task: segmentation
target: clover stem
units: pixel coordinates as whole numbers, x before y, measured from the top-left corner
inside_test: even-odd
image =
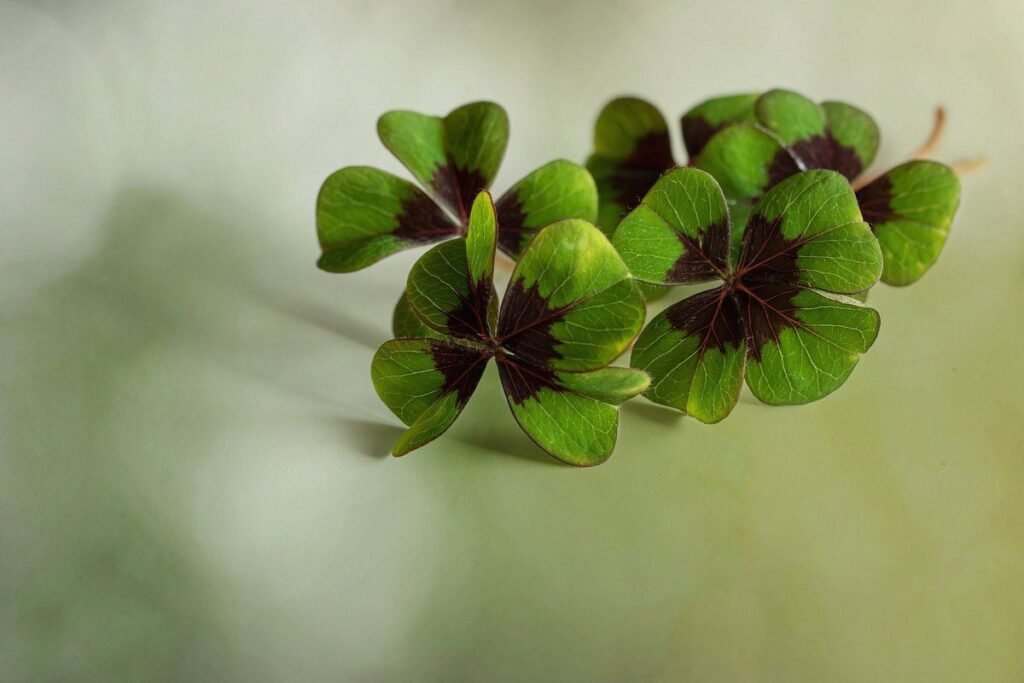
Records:
[[[945,110],[941,105],[935,109],[933,128],[927,139],[921,147],[909,157],[910,160],[926,158],[931,155],[940,142],[945,129],[946,119]]]
[[[511,272],[515,266],[515,262],[509,257],[500,251],[496,251],[495,263],[496,267],[501,270],[507,272]]]
[[[951,168],[958,177],[963,177],[971,174],[977,171],[986,165],[989,162],[985,156],[979,156],[974,158],[962,160],[951,164]]]
[[[922,145],[905,159],[903,163],[914,160],[924,159],[932,154],[940,143],[946,127],[946,113],[944,107],[938,106],[935,110],[933,125],[928,137]],[[852,183],[853,190],[860,190],[881,176],[882,174],[865,175]]]

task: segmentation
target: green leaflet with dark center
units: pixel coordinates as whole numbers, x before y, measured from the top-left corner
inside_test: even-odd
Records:
[[[737,124],[726,128],[712,137],[692,161],[694,167],[707,171],[718,181],[726,197],[736,201],[748,201],[758,197],[784,179],[800,171],[796,159],[775,137],[761,128],[750,124]]]
[[[731,125],[739,123],[755,123],[754,104],[759,96],[758,92],[737,95],[723,96],[709,99],[688,110],[681,118],[681,126],[685,147],[691,159],[697,156],[716,133]]]
[[[391,111],[381,116],[378,122],[378,133],[383,143],[425,187],[430,188],[452,214],[466,222],[471,203],[479,191],[489,188],[496,175],[507,146],[509,131],[508,117],[503,108],[492,102],[475,102],[458,107],[443,118],[410,111]]]
[[[457,235],[459,228],[427,195],[410,183],[386,172],[368,167],[346,167],[329,176],[321,188],[317,202],[317,229],[322,255],[317,266],[331,272],[349,272],[363,268],[397,251],[413,246],[435,242]]]
[[[426,444],[441,434],[454,422],[478,384],[489,357],[484,349],[438,339],[413,338],[392,340],[381,346],[376,353],[371,364],[371,376],[376,390],[381,399],[409,428],[394,446],[392,452],[397,457]]]
[[[806,169],[834,169],[852,181],[873,161],[877,149],[879,136],[876,124],[866,113],[848,104],[833,102],[820,105],[797,93],[785,90],[772,90],[761,96],[755,105],[755,114],[759,124],[779,137]]]
[[[596,180],[600,202],[597,222],[607,234],[611,234],[622,217],[636,205],[664,172],[675,166],[667,124],[664,115],[652,104],[636,97],[623,97],[610,101],[600,113],[595,125],[593,141],[594,150],[587,162],[587,168]]]
[[[662,284],[680,284],[697,283],[724,277],[729,266],[728,237],[728,212],[722,190],[712,177],[705,173],[687,173],[671,172],[662,176],[633,211],[621,222],[614,235],[614,244],[637,279]]]
[[[878,313],[839,293],[863,292],[877,281],[881,270],[881,253],[868,225],[862,221],[853,190],[841,175],[828,171],[811,171],[795,175],[775,186],[750,210],[737,253],[722,192],[711,192],[715,181],[698,169],[676,169],[665,176],[636,210],[622,222],[614,238],[627,264],[639,278],[667,281],[661,273],[673,272],[699,252],[703,261],[721,269],[722,286],[696,294],[668,308],[652,320],[636,342],[630,365],[647,371],[652,379],[647,398],[680,410],[706,423],[725,418],[736,404],[744,375],[753,393],[768,404],[803,403],[821,398],[842,384],[878,332]],[[658,222],[652,218],[649,204],[666,204],[656,212],[673,220]],[[724,225],[725,236],[706,239],[719,225]],[[704,280],[714,267],[689,280],[678,278],[675,282]],[[672,230],[685,248],[665,237]]]
[[[583,167],[565,160],[556,160],[545,165],[523,178],[509,189],[496,203],[497,219],[499,227],[498,244],[502,251],[514,259],[518,259],[526,247],[541,228],[564,219],[576,218],[592,222],[598,218],[598,192],[593,178]]]
[[[493,333],[493,313],[496,309],[497,301],[493,286],[493,273],[496,239],[496,223],[494,206],[488,193],[482,191],[473,204],[470,220],[471,228],[467,237],[449,241],[434,247],[416,262],[409,274],[406,291],[411,308],[425,326],[443,335],[486,343]]]
[[[954,172],[945,165],[929,161],[912,161],[896,167],[858,191],[857,196],[864,219],[871,225],[880,244],[884,259],[882,281],[892,285],[907,285],[916,281],[936,262],[946,241],[960,199],[960,184]]]
[[[431,441],[452,424],[476,385],[488,359],[495,355],[511,410],[530,437],[553,456],[574,465],[594,465],[608,458],[614,446],[618,417],[617,404],[647,389],[648,375],[637,370],[604,367],[623,352],[643,324],[644,302],[623,262],[600,229],[582,220],[564,220],[542,230],[523,254],[496,322],[492,280],[497,218],[489,195],[482,192],[473,205],[467,237],[438,245],[422,257],[409,275],[408,308],[426,327],[442,335],[436,339],[398,339],[383,345],[375,358],[372,371],[376,389],[388,406],[410,427],[393,450],[397,456]],[[416,329],[405,320],[402,327]]]

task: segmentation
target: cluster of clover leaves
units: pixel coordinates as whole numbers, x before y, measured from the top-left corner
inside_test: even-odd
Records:
[[[509,124],[503,108],[489,101],[467,104],[441,118],[402,110],[386,113],[378,121],[379,138],[425,188],[371,167],[346,167],[329,176],[316,202],[321,268],[334,273],[358,270],[402,249],[435,243],[414,265],[392,316],[395,338],[379,347],[370,372],[379,397],[408,428],[391,451],[399,456],[430,442],[453,424],[479,383],[488,362],[493,358],[512,414],[529,437],[552,456],[576,466],[605,462],[615,448],[619,404],[639,394],[709,424],[725,418],[736,405],[744,380],[755,397],[772,406],[817,401],[842,385],[878,335],[880,315],[862,301],[878,280],[898,286],[914,282],[938,259],[959,201],[959,182],[950,167],[915,159],[868,181],[860,180],[879,148],[878,127],[864,111],[840,102],[815,103],[792,91],[711,98],[681,117],[688,164],[676,166],[665,119],[653,105],[633,97],[612,100],[599,115],[587,168],[560,159],[523,177],[495,202],[489,191],[507,147]],[[646,301],[669,286],[717,283],[667,307],[644,327]],[[500,305],[493,279],[498,249],[516,263]],[[629,368],[609,366],[634,343]]]

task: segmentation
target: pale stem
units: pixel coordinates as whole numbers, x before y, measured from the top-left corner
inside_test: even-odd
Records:
[[[515,266],[515,262],[501,251],[496,251],[495,264],[496,268],[504,272],[511,272]]]
[[[945,129],[946,119],[945,109],[940,105],[935,111],[932,129],[924,143],[915,151],[904,160],[907,161],[922,159],[931,155],[937,147],[941,140]],[[883,174],[875,174],[857,179],[852,185],[854,190],[859,190],[872,182]]]

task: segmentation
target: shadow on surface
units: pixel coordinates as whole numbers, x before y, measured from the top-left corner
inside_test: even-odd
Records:
[[[391,338],[388,322],[375,324],[347,313],[341,304],[333,308],[317,302],[304,299],[291,292],[275,289],[263,288],[257,290],[257,295],[268,306],[283,315],[306,323],[336,336],[347,338],[368,349],[375,350],[384,342]],[[383,320],[390,321],[391,312],[388,310]]]
[[[663,426],[678,427],[686,420],[686,416],[674,409],[651,402],[639,397],[625,403],[620,410],[623,413],[640,417],[646,421]]]
[[[339,435],[349,439],[358,452],[368,457],[378,460],[384,460],[391,457],[390,451],[393,445],[400,437],[405,430],[401,427],[371,420],[325,415],[323,419],[336,427]]]

